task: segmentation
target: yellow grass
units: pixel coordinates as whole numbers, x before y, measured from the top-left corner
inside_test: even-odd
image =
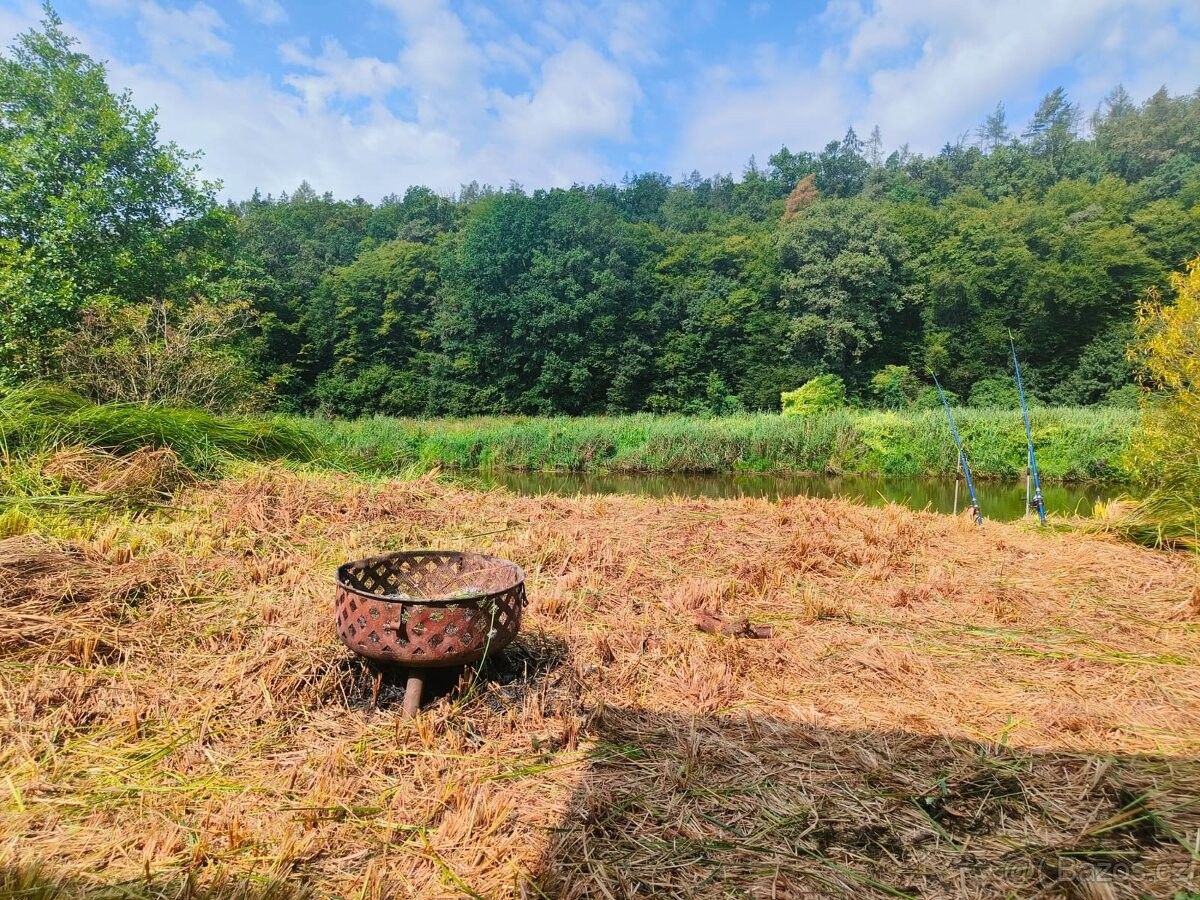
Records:
[[[1187,559],[1072,532],[1051,532],[820,500],[661,500],[623,497],[541,498],[468,491],[429,479],[381,485],[261,469],[222,482],[181,487],[170,506],[0,540],[0,894],[34,897],[443,897],[1164,896],[1195,889],[1200,835],[1200,630],[1196,573]],[[400,719],[397,682],[376,680],[335,640],[331,573],[338,562],[393,548],[471,547],[518,561],[527,571],[531,601],[521,642],[471,691],[451,683],[418,720]],[[756,641],[699,632],[698,612],[774,626],[774,638]]]

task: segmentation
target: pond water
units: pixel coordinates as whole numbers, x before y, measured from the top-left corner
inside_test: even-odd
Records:
[[[830,498],[838,497],[870,505],[883,505],[891,501],[919,510],[947,513],[955,511],[955,480],[913,477],[827,476],[713,475],[633,475],[490,471],[469,476],[488,485],[500,485],[518,493],[530,495],[631,494],[660,497],[671,496],[728,498],[733,497],[763,497],[773,499],[795,496]],[[1048,514],[1090,516],[1096,501],[1108,501],[1130,490],[1120,485],[1083,484],[1045,484],[1043,490]],[[975,485],[984,516],[996,520],[1015,520],[1025,515],[1025,483],[978,481]],[[969,502],[964,484],[960,485],[957,510],[963,511]]]

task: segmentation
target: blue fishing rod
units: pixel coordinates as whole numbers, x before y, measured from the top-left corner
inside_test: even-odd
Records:
[[[1027,510],[1036,510],[1041,524],[1045,524],[1046,520],[1045,506],[1037,464],[1036,455],[1032,434],[1030,417],[1015,345],[1010,334],[1010,346],[1027,440],[1029,470],[1033,488],[1033,498],[1027,500]]]
[[[971,512],[976,524],[982,526],[983,519],[977,498],[969,465],[948,400],[935,375],[934,381],[945,411],[953,440],[958,452],[959,466],[965,478],[971,502]]]

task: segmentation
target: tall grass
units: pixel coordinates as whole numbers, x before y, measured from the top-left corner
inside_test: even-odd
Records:
[[[68,447],[84,447],[123,453],[145,448],[170,448],[186,467],[198,472],[214,471],[227,458],[286,458],[302,460],[312,457],[317,445],[308,430],[295,423],[273,418],[218,416],[204,411],[138,404],[94,404],[67,390],[46,385],[10,391],[0,395],[0,450],[7,458],[20,458]]]
[[[626,473],[847,473],[909,476],[953,474],[957,458],[944,417],[938,410],[903,413],[841,410],[795,418],[766,415],[746,415],[718,418],[643,415],[573,418],[477,418],[453,420],[417,420],[376,417],[350,421],[307,420],[330,463],[359,471],[387,472],[410,468],[513,469],[536,471],[602,471]],[[1043,408],[1034,411],[1034,429],[1043,476],[1064,481],[1127,481],[1126,454],[1139,417],[1137,411],[1102,408]],[[1014,478],[1025,470],[1026,444],[1019,411],[1006,409],[962,409],[956,418],[974,470],[982,477]]]

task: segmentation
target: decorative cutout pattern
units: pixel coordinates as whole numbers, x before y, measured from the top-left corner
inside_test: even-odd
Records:
[[[446,551],[407,551],[346,563],[337,570],[335,625],[340,638],[351,650],[376,661],[408,666],[433,667],[461,665],[475,661],[506,646],[516,636],[527,600],[522,569],[510,562],[481,554]]]

